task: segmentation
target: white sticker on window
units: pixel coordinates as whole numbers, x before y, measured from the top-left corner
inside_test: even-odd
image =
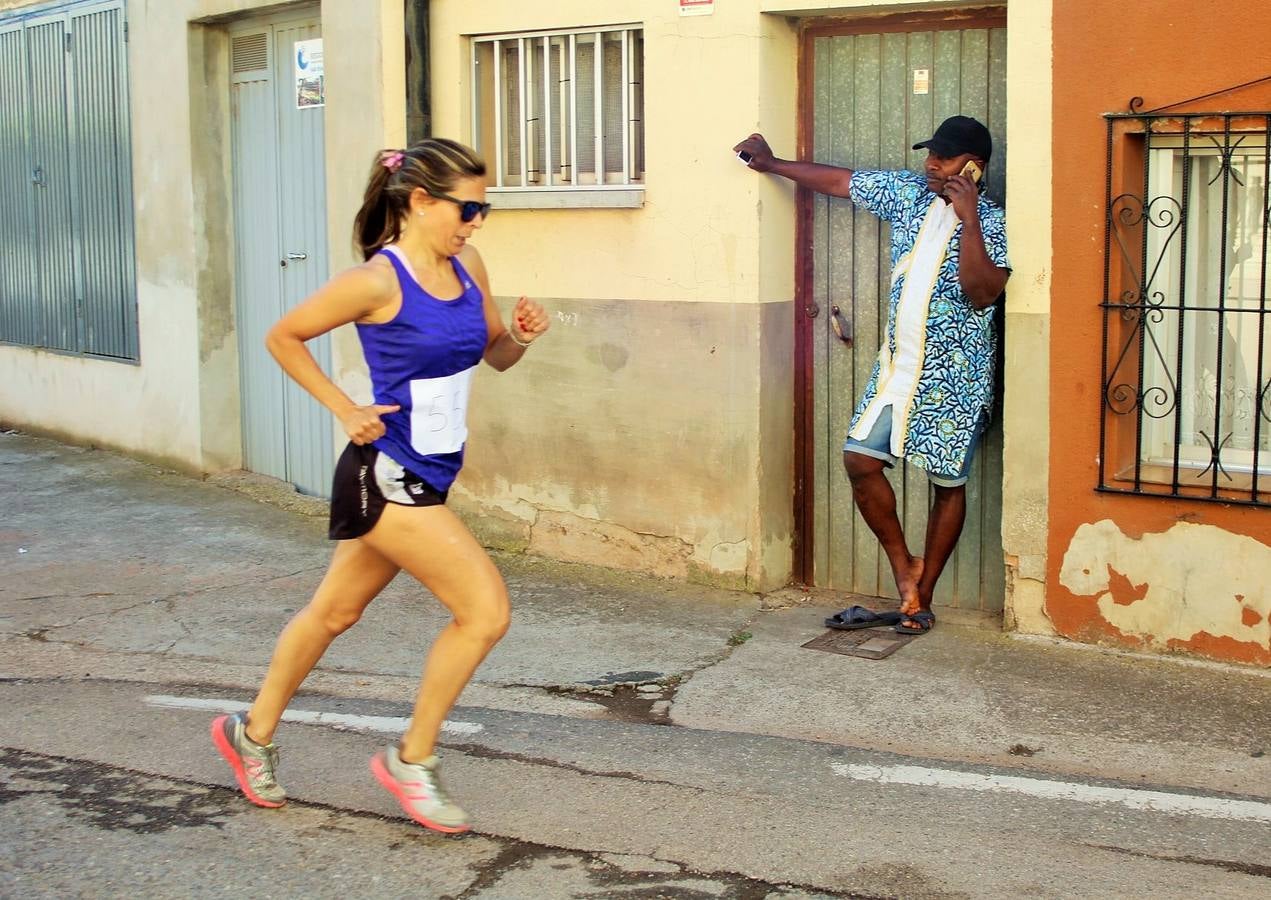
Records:
[[[474,366],[466,370],[447,376],[428,379],[416,379],[411,382],[411,443],[413,448],[423,456],[456,452],[462,448],[467,437],[466,411],[473,374],[476,370]]]

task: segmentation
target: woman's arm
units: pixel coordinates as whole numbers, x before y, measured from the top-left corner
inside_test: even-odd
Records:
[[[384,413],[397,411],[400,407],[378,405],[358,406],[324,373],[304,343],[343,325],[363,319],[392,301],[395,285],[392,279],[377,267],[362,265],[343,272],[287,313],[271,328],[266,337],[266,347],[286,373],[339,419],[350,439],[357,444],[371,443],[386,431],[378,416]]]
[[[542,305],[523,296],[518,299],[513,311],[512,332],[507,329],[493,300],[487,271],[477,249],[471,245],[466,245],[460,254],[460,261],[476,281],[482,292],[488,337],[483,359],[497,371],[505,371],[521,359],[530,344],[549,329],[549,320]]]

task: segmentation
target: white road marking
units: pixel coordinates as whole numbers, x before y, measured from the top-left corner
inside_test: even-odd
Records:
[[[1025,794],[1039,798],[1098,804],[1119,804],[1129,808],[1178,815],[1192,815],[1218,819],[1231,819],[1271,823],[1271,803],[1145,790],[1121,788],[993,774],[986,774],[912,766],[880,766],[836,763],[831,765],[836,774],[859,781],[959,789],[984,792]]]
[[[328,726],[338,729],[395,734],[404,732],[410,719],[406,717],[374,716],[302,710],[286,710],[281,721],[304,724]],[[248,710],[251,704],[226,700],[182,697],[163,695],[151,695],[144,698],[144,702],[151,705],[168,708],[191,709],[230,713]],[[443,733],[453,735],[474,735],[484,730],[484,726],[478,723],[449,721],[443,721],[441,729]]]

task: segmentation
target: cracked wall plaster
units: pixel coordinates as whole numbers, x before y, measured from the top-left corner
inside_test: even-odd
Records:
[[[1162,533],[1148,533],[1137,539],[1125,535],[1114,521],[1105,520],[1079,527],[1066,549],[1058,582],[1076,597],[1094,599],[1088,610],[1094,618],[1077,626],[1088,632],[1096,631],[1155,649],[1182,649],[1217,657],[1271,665],[1271,548],[1251,537],[1235,534],[1211,525],[1179,523]],[[1046,604],[1054,619],[1060,599],[1053,599]]]

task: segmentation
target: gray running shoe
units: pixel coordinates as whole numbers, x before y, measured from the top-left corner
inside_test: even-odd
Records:
[[[211,735],[216,748],[229,764],[244,795],[253,803],[261,807],[275,808],[284,805],[286,798],[285,792],[277,782],[278,749],[272,742],[264,747],[249,739],[246,734],[247,713],[241,712],[236,714],[217,717],[211,724]]]
[[[416,822],[428,828],[445,833],[460,833],[468,831],[471,827],[466,813],[448,797],[439,780],[439,764],[435,754],[417,765],[401,761],[397,747],[393,746],[374,755],[370,764],[373,774],[398,800],[405,812]]]

